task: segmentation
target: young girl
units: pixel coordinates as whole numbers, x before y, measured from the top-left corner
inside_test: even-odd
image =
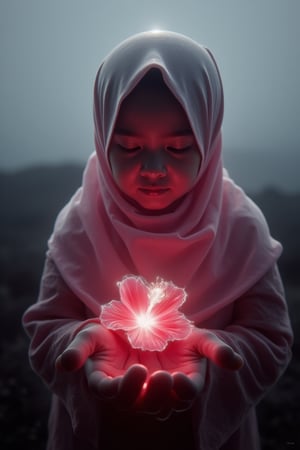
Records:
[[[281,252],[281,245],[272,239],[262,213],[231,179],[223,168],[221,154],[221,128],[223,113],[223,90],[217,66],[211,52],[185,36],[170,32],[147,32],[128,38],[103,60],[96,79],[94,92],[95,152],[88,161],[80,188],[58,216],[49,245],[38,302],[26,311],[23,318],[24,327],[31,338],[30,357],[33,368],[53,393],[49,425],[48,450],[131,449],[150,449],[255,450],[259,448],[259,438],[254,407],[282,374],[290,359],[292,335],[281,281],[276,264]],[[174,305],[182,305],[177,319],[168,323],[172,338],[156,351],[154,344],[162,340],[159,329],[153,334],[153,348],[140,348],[133,343],[141,335],[128,337],[118,324],[122,322],[121,311],[110,330],[105,318],[122,294],[130,308],[140,308],[145,286],[155,285],[157,278],[170,282]],[[185,338],[174,338],[184,320],[190,329]],[[187,295],[185,303],[178,300],[184,289]]]

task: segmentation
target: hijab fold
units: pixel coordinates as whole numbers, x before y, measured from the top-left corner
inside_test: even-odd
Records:
[[[84,172],[82,185],[58,216],[54,230],[49,242],[49,251],[65,281],[91,312],[98,316],[102,304],[118,297],[117,282],[128,274],[140,275],[150,282],[160,277],[186,289],[188,298],[182,309],[197,325],[208,319],[241,296],[257,282],[276,261],[281,252],[281,245],[271,237],[265,220],[259,209],[231,179],[223,168],[221,153],[222,144],[221,129],[223,114],[223,88],[216,62],[209,50],[185,36],[170,32],[146,32],[131,37],[114,49],[102,62],[95,81],[94,96],[95,151],[89,159]],[[161,215],[144,215],[125,199],[114,182],[108,159],[108,147],[121,103],[148,71],[153,68],[159,69],[167,86],[184,108],[195,136],[202,159],[199,173],[191,190],[182,200],[174,211]]]

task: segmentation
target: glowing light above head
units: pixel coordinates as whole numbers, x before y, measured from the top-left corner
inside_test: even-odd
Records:
[[[154,34],[159,34],[162,30],[158,28],[154,28],[149,31]]]
[[[157,279],[155,283],[148,283],[141,277],[131,275],[125,277],[122,281],[118,283],[120,295],[120,301],[114,300],[102,306],[101,310],[100,319],[102,324],[109,329],[114,330],[124,330],[132,347],[146,351],[160,351],[164,350],[170,341],[185,339],[192,332],[192,323],[178,310],[186,299],[186,293],[184,289],[176,286],[171,282],[167,282],[161,279]]]

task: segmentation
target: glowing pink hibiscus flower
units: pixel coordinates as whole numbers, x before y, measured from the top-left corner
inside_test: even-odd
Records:
[[[118,283],[121,301],[114,300],[102,306],[100,318],[102,324],[107,328],[114,330],[124,330],[132,347],[144,350],[155,351],[160,351],[164,350],[170,341],[185,339],[191,333],[192,327],[192,323],[178,309],[185,301],[187,296],[185,290],[176,286],[172,283],[159,279],[153,283],[149,284],[142,278],[134,275],[125,277],[122,281]]]

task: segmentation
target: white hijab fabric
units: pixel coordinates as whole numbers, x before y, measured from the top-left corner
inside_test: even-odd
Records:
[[[236,186],[223,169],[221,155],[221,128],[223,113],[223,89],[217,66],[210,52],[189,38],[173,32],[146,32],[131,37],[114,49],[104,60],[97,75],[94,92],[95,152],[90,158],[85,169],[82,186],[58,216],[54,232],[49,241],[50,253],[65,281],[93,315],[99,315],[101,304],[118,298],[117,281],[129,274],[141,275],[150,283],[158,276],[186,289],[188,298],[182,309],[189,318],[199,325],[211,318],[250,289],[268,270],[281,254],[281,245],[271,238],[264,218],[260,211],[240,188]],[[107,154],[109,144],[120,106],[123,100],[151,68],[159,68],[167,86],[182,105],[188,117],[202,156],[202,164],[193,188],[183,199],[175,211],[159,216],[143,215],[122,196],[112,177]]]

